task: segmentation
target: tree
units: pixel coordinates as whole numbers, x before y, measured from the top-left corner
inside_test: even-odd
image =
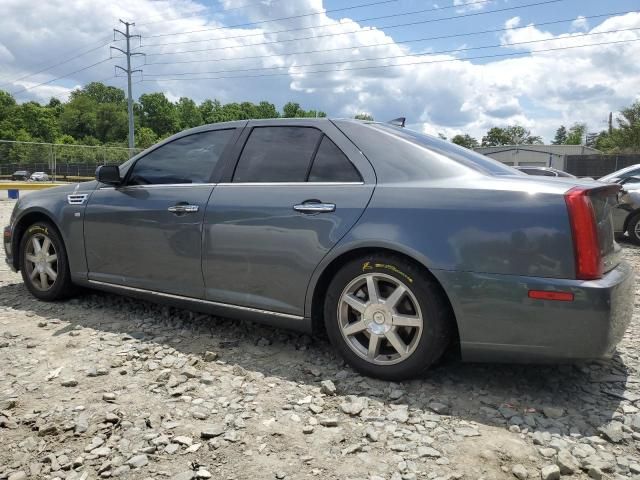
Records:
[[[219,100],[214,100],[206,99],[199,107],[200,113],[202,117],[205,124],[208,124],[220,122],[222,117],[222,106]]]
[[[458,145],[472,150],[473,149],[479,147],[479,142],[474,138],[467,134],[459,134],[454,136],[451,140],[451,142]]]
[[[367,113],[359,113],[354,116],[354,119],[368,121],[374,121],[374,117],[371,115]]]
[[[533,136],[529,130],[519,125],[514,125],[503,128],[497,127],[492,127],[482,139],[482,146],[522,145],[541,144],[543,140],[538,136]]]
[[[283,106],[283,117],[288,118],[309,118],[320,117],[318,118],[326,117],[326,113],[321,111],[312,110],[306,111],[300,107],[299,103],[289,102]]]
[[[553,141],[552,142],[553,145],[562,145],[566,143],[567,137],[567,130],[565,126],[561,125],[556,131],[556,133]]]
[[[176,111],[179,123],[179,127],[181,130],[195,127],[203,124],[202,114],[196,104],[192,99],[185,97],[181,97],[176,104]]]
[[[77,95],[67,103],[59,119],[60,126],[63,134],[68,134],[77,139],[82,139],[89,136],[96,137],[97,111],[97,105],[96,101],[84,95]]]
[[[298,116],[303,116],[298,114],[301,112],[304,112],[300,107],[299,103],[289,102],[284,105],[283,110],[283,117],[288,118],[294,118]]]
[[[576,123],[571,126],[569,130],[564,144],[569,145],[583,145],[583,139],[585,135],[587,127],[586,123]]]
[[[96,120],[95,135],[103,143],[117,142],[126,139],[128,134],[128,118],[127,111],[117,104],[111,103],[97,104],[96,113]]]
[[[631,151],[640,152],[640,100],[621,111],[621,116],[617,117],[618,129],[618,143],[617,147],[624,151]]]
[[[157,142],[157,136],[154,131],[149,128],[145,127],[141,127],[136,129],[135,138],[135,144],[137,148],[145,149],[153,145]]]
[[[261,101],[257,106],[255,110],[256,114],[255,118],[265,119],[274,118],[279,118],[280,115],[275,106],[275,105],[266,101]]]
[[[86,96],[98,103],[112,103],[125,105],[125,95],[124,90],[116,87],[108,86],[100,82],[91,82],[82,88],[73,91],[70,96],[72,100],[79,96]]]
[[[144,94],[139,97],[140,106],[141,126],[150,128],[160,137],[179,132],[180,124],[175,105],[167,99],[164,93],[159,93]]]

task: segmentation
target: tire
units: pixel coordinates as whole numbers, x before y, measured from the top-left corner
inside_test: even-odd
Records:
[[[629,240],[636,245],[640,245],[640,213],[637,213],[631,217],[627,225],[627,232],[629,236]]]
[[[337,272],[328,287],[324,308],[324,322],[329,339],[345,360],[356,370],[365,375],[385,380],[396,381],[423,376],[430,366],[440,358],[451,341],[454,318],[439,285],[419,266],[399,256],[388,254],[373,254],[350,261]],[[377,292],[378,303],[368,295],[371,283]]]
[[[67,255],[63,240],[55,227],[48,222],[42,221],[33,224],[27,228],[20,242],[20,268],[24,283],[32,295],[41,300],[48,301],[58,300],[70,296],[73,292]],[[34,242],[39,243],[41,251],[46,248],[47,252],[40,254],[36,247]]]

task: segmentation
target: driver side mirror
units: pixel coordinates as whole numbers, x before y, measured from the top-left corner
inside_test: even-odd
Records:
[[[119,167],[116,165],[101,165],[96,170],[96,180],[99,182],[110,185],[119,185],[122,180],[120,174]]]

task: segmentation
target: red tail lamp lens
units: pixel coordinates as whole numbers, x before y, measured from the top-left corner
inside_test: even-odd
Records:
[[[589,196],[590,190],[580,187],[574,187],[565,194],[565,199],[568,210],[572,232],[576,267],[576,279],[589,280],[602,278],[604,268],[600,250],[594,209]]]

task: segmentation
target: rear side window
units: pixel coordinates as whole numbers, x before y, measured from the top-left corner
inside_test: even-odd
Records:
[[[308,179],[309,182],[361,182],[362,178],[356,169],[346,156],[328,137],[324,136],[314,160]]]
[[[213,171],[219,160],[222,153],[232,137],[234,129],[227,129],[197,133],[177,139],[154,150],[140,159],[134,164],[128,184],[133,185],[165,184],[206,183],[210,182]]]
[[[529,175],[538,176],[549,176],[554,177],[556,176],[553,172],[544,170],[534,169],[519,169]]]
[[[318,129],[307,127],[254,127],[244,147],[236,168],[233,179],[233,183],[248,182],[305,182],[311,161],[320,140],[322,134]]]

